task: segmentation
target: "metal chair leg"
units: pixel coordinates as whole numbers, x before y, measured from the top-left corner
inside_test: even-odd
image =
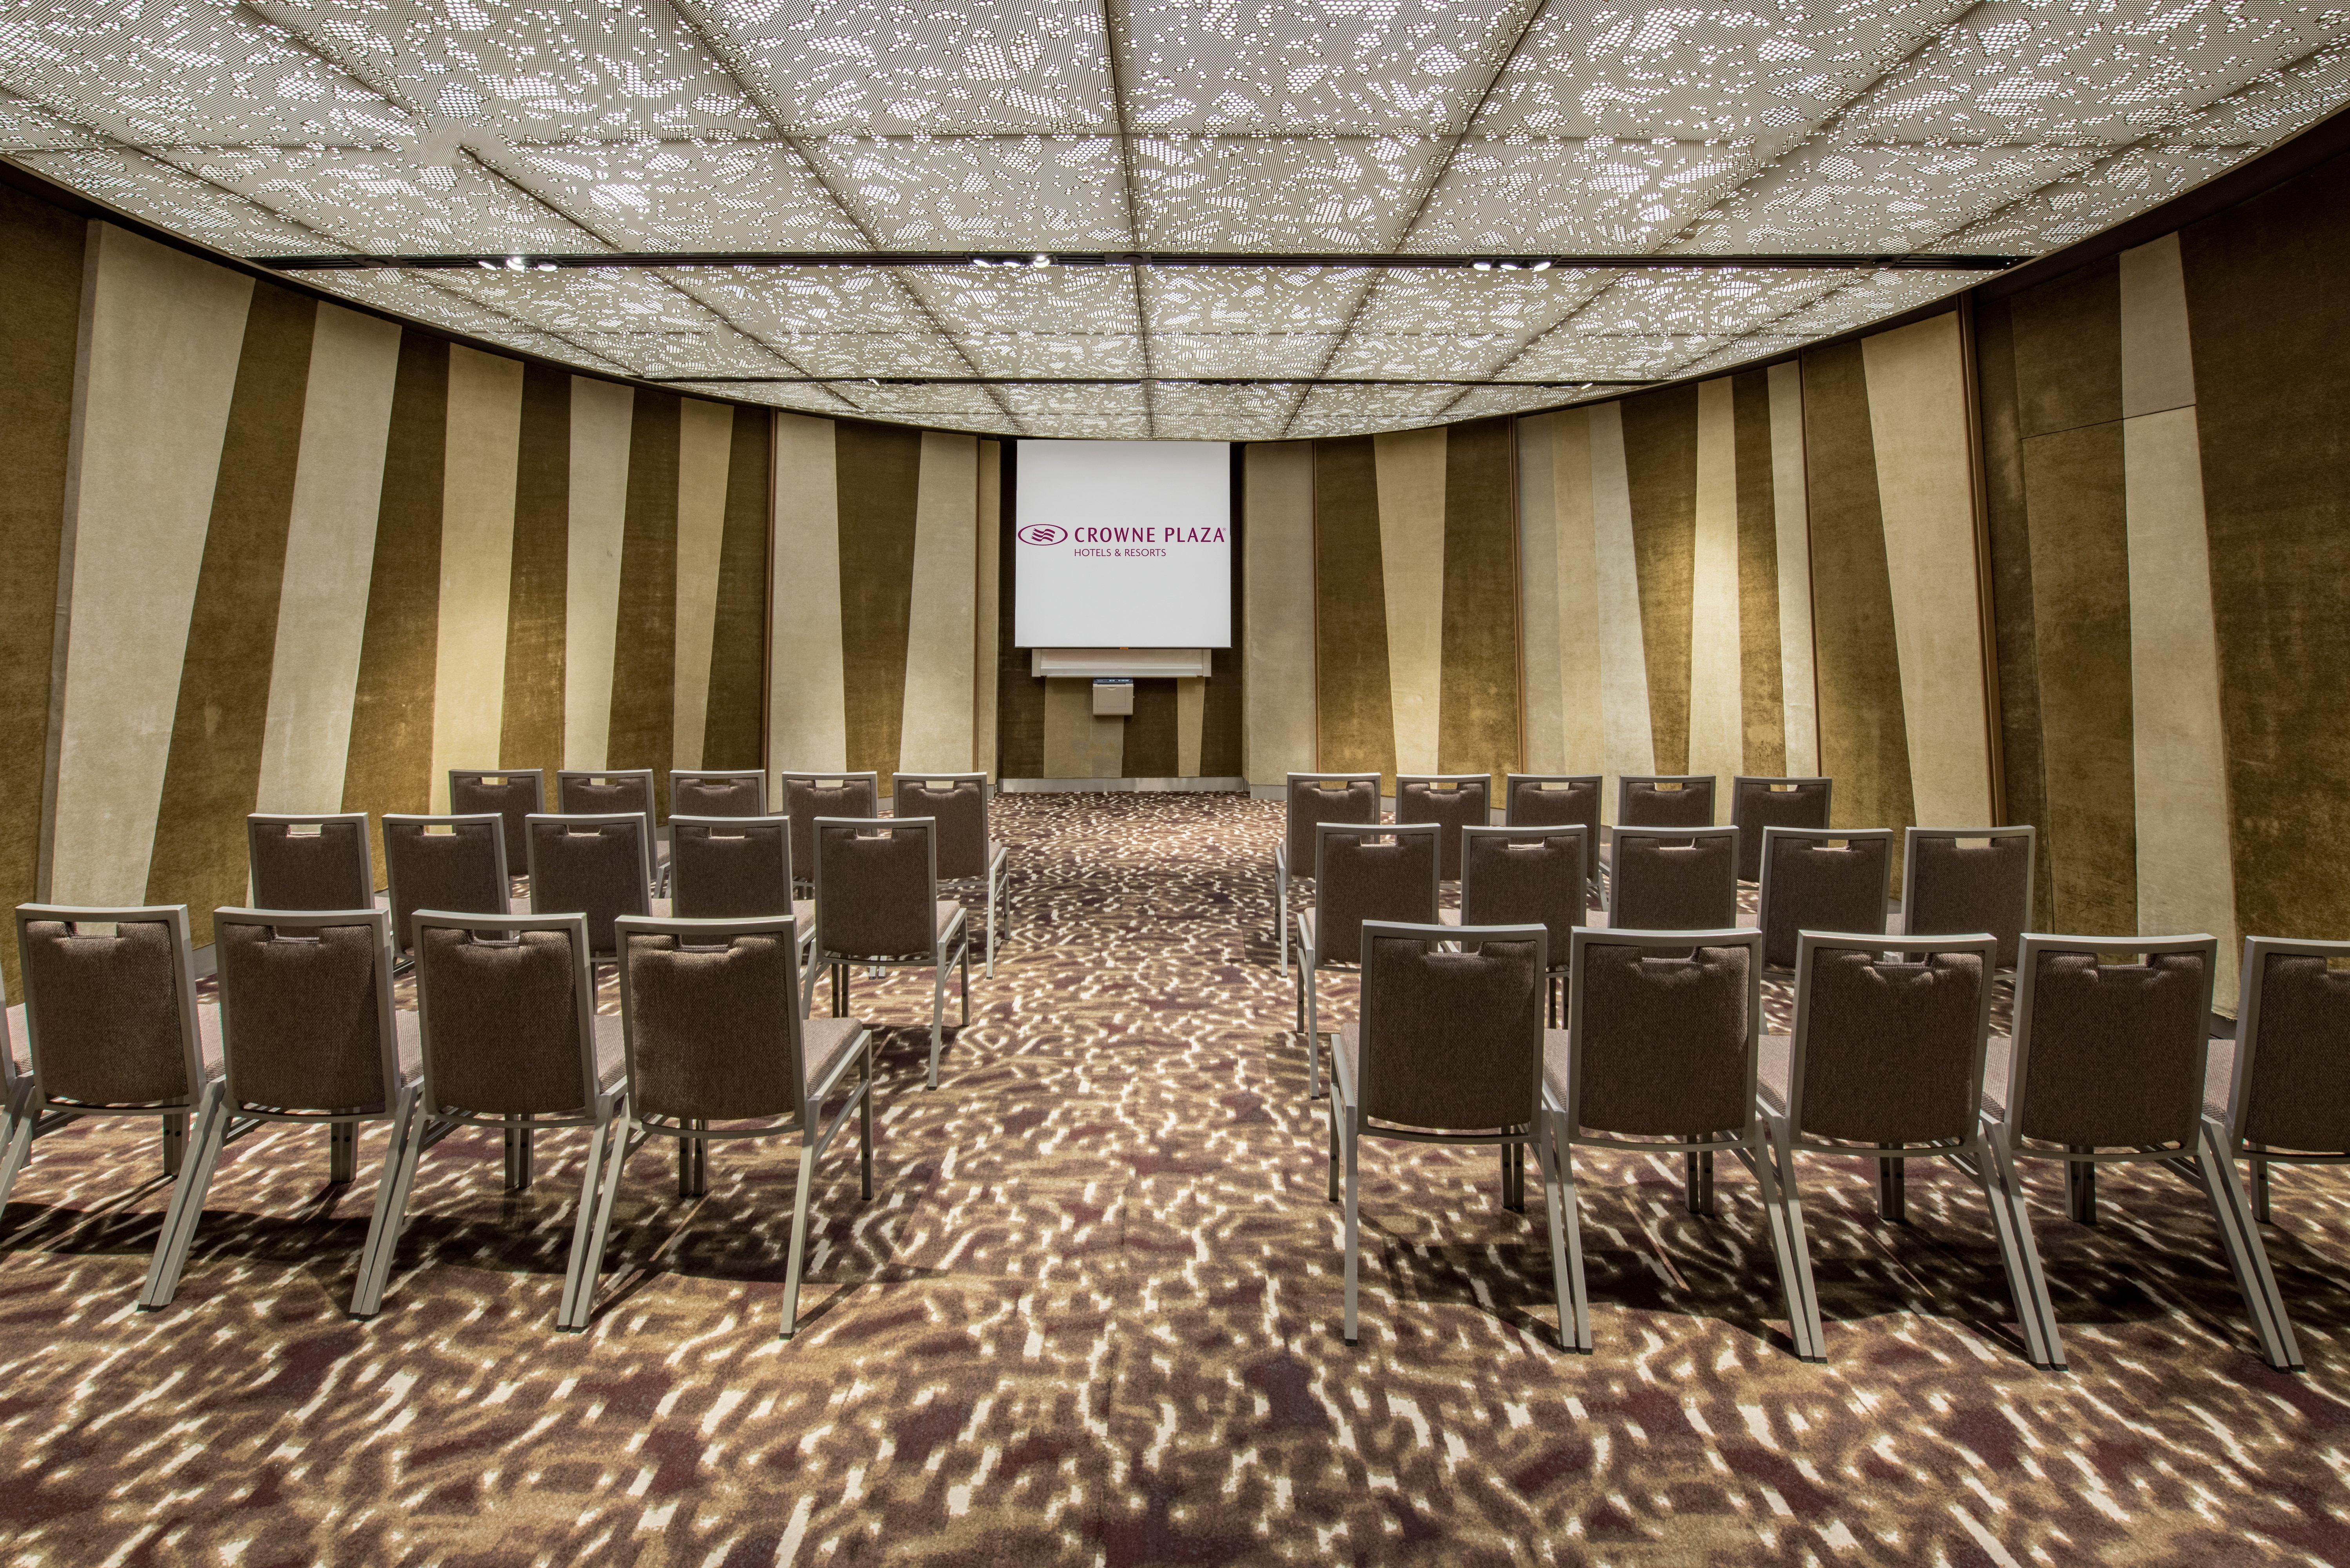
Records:
[[[1686,1201],[1688,1211],[1693,1215],[1711,1216],[1715,1214],[1713,1157],[1711,1151],[1692,1151],[1685,1154]],[[1695,1135],[1690,1135],[1690,1141],[1695,1141]]]
[[[388,1137],[378,1182],[375,1202],[354,1282],[354,1310],[359,1291],[363,1287],[383,1238],[390,1206],[400,1166],[407,1153],[410,1122],[417,1114],[421,1092],[415,1084],[402,1084],[392,1106]]]
[[[798,1300],[803,1278],[816,1144],[814,1136],[814,1122],[811,1116],[803,1143],[797,1183],[780,1337],[789,1339],[795,1334]]]
[[[2088,1160],[2067,1160],[2066,1165],[2067,1215],[2076,1222],[2088,1225],[2096,1224],[2095,1163]],[[2075,1146],[2074,1152],[2088,1153],[2087,1148]]]
[[[943,1002],[947,960],[943,950],[934,950],[934,982],[927,1087],[938,1087],[943,1020]]]
[[[2251,1177],[2250,1197],[2252,1218],[2257,1224],[2272,1223],[2271,1200],[2270,1161],[2256,1154],[2251,1159]]]
[[[379,1311],[404,1227],[404,1211],[425,1143],[426,1129],[432,1118],[419,1091],[400,1144],[386,1157],[397,1156],[390,1191],[384,1200],[372,1258],[363,1260],[359,1282],[355,1289],[351,1311],[353,1316],[371,1317]]]
[[[2223,1248],[2252,1319],[2264,1360],[2276,1371],[2302,1371],[2304,1366],[2247,1198],[2239,1183],[2232,1160],[2226,1157],[2225,1134],[2208,1120],[2200,1125],[2194,1168],[2220,1225]]]
[[[589,1128],[590,1141],[567,1270],[565,1296],[558,1314],[558,1327],[569,1331],[586,1330],[592,1318],[613,1205],[629,1151],[634,1122],[623,1101],[600,1123]]]
[[[1774,1118],[1769,1126],[1770,1150],[1775,1160],[1775,1172],[1788,1239],[1794,1264],[1795,1283],[1801,1292],[1804,1317],[1804,1333],[1808,1334],[1813,1358],[1824,1362],[1827,1359],[1819,1295],[1809,1253],[1807,1227],[1803,1213],[1790,1122]],[[1803,1342],[1791,1322],[1791,1337]]]
[[[1552,1185],[1548,1196],[1554,1254],[1555,1290],[1563,1290],[1560,1329],[1562,1347],[1572,1353],[1589,1355],[1593,1347],[1586,1277],[1580,1242],[1579,1196],[1573,1174],[1571,1148],[1562,1116],[1546,1112],[1542,1116],[1545,1169]],[[1564,1253],[1565,1276],[1560,1281],[1558,1257]]]
[[[870,1037],[868,1033],[863,1050],[862,1082],[858,1096],[861,1198],[870,1199],[873,1195],[872,1120],[873,1076]]]
[[[2015,1252],[2022,1265],[2020,1306],[2029,1307],[2019,1322],[2025,1337],[2028,1358],[2046,1369],[2062,1370],[2065,1366],[2061,1334],[2046,1277],[2032,1229],[2028,1208],[2003,1128],[1994,1126],[1987,1129],[1986,1156],[1996,1201],[2005,1213]]]
[[[505,1191],[519,1192],[528,1189],[533,1180],[533,1134],[529,1125],[532,1117],[525,1114],[507,1115],[504,1136]]]
[[[175,1295],[231,1116],[224,1106],[225,1085],[216,1079],[205,1091],[196,1120],[194,1148],[182,1161],[138,1305],[151,1311],[169,1304]]]
[[[1357,1344],[1359,1224],[1358,1142],[1352,1129],[1343,1118],[1339,1124],[1344,1169],[1344,1189],[1345,1306],[1343,1334],[1346,1344]],[[1332,1096],[1335,1110],[1336,1095]]]
[[[681,1198],[697,1198],[707,1195],[707,1141],[702,1138],[687,1137],[678,1138],[678,1193]],[[684,1125],[691,1129],[706,1127],[707,1122],[689,1119]]]
[[[1759,1186],[1769,1225],[1791,1335],[1798,1358],[1810,1363],[1825,1360],[1820,1337],[1814,1330],[1814,1308],[1794,1254],[1797,1242],[1794,1221],[1779,1183],[1776,1154],[1766,1137],[1750,1136],[1750,1142],[1743,1151]]]
[[[1276,865],[1275,927],[1281,972],[1285,978],[1289,972],[1289,945],[1288,913],[1289,873],[1284,860]]]
[[[1906,1161],[1898,1158],[1880,1158],[1878,1161],[1878,1204],[1881,1219],[1887,1223],[1902,1224],[1907,1223],[1906,1204]]]
[[[350,1184],[356,1178],[358,1126],[351,1122],[329,1123],[329,1184],[338,1186]]]
[[[161,1129],[161,1157],[164,1175],[176,1178],[180,1174],[184,1161],[190,1118],[185,1114],[164,1116]]]

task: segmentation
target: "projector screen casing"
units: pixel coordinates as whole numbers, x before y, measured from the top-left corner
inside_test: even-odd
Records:
[[[1229,648],[1232,644],[1231,572],[1231,448],[1229,443],[1126,441],[1019,441],[1016,446],[1015,648]]]

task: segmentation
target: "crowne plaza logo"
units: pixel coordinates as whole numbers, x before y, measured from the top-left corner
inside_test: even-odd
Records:
[[[1067,531],[1060,526],[1047,524],[1033,524],[1018,527],[1017,537],[1023,544],[1040,546],[1052,545],[1066,542],[1069,536]]]

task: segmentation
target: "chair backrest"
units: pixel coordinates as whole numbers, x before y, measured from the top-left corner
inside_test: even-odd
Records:
[[[1731,781],[1731,823],[1741,830],[1740,880],[1759,882],[1763,833],[1770,826],[1823,829],[1829,827],[1833,781],[1825,777],[1769,777],[1735,775]]]
[[[601,815],[627,812],[641,813],[650,831],[659,825],[654,774],[651,769],[631,770],[560,770],[557,774],[557,814],[575,815]]]
[[[1646,1137],[1700,1137],[1747,1127],[1755,1116],[1761,932],[1751,928],[1690,933],[1585,929],[1573,934],[1570,961],[1570,1061],[1567,1106],[1571,1127]]]
[[[1999,967],[2009,968],[2018,965],[2021,936],[2031,921],[2035,828],[2013,826],[1979,828],[1909,827],[1905,836],[1901,904],[1904,934],[1949,934],[1986,930],[2000,940]]]
[[[398,1096],[399,1068],[391,979],[390,912],[371,908],[329,912],[225,908],[215,910],[213,923],[224,1059],[229,1101],[238,1108],[319,1113],[390,1110]]]
[[[1620,826],[1709,826],[1713,824],[1716,779],[1711,775],[1620,775],[1617,824]]]
[[[818,819],[816,825],[815,888],[818,958],[899,958],[932,952],[937,938],[936,825],[929,818]]]
[[[1491,826],[1490,775],[1398,775],[1396,821],[1406,824],[1430,822],[1440,825],[1440,879],[1458,882],[1461,875],[1462,846],[1459,831],[1464,827]]]
[[[461,817],[495,812],[502,820],[505,861],[510,867],[526,864],[526,817],[547,811],[543,769],[507,770],[449,770],[449,815]]]
[[[631,1112],[671,1123],[797,1119],[803,1106],[805,1079],[795,921],[787,916],[758,919],[664,920],[629,917],[619,921],[621,999]]]
[[[1563,965],[1574,929],[1586,924],[1585,844],[1589,829],[1577,826],[1544,827],[1481,826],[1461,830],[1461,918],[1464,927],[1542,925],[1546,930],[1549,952]]]
[[[73,907],[23,904],[16,909],[29,1059],[38,1089],[48,1100],[87,1105],[192,1106],[204,1076],[187,907]]]
[[[788,819],[780,816],[702,817],[678,815],[671,818],[671,891],[673,915],[680,919],[748,919],[792,915],[793,875]]]
[[[1371,920],[1362,927],[1363,969],[1357,1105],[1359,1116],[1423,1128],[1479,1129],[1531,1125],[1541,1105],[1544,1020],[1548,963],[1547,934],[1541,925],[1448,927]],[[1448,940],[1461,944],[1458,953],[1438,950]]]
[[[1809,829],[1770,826],[1761,831],[1759,925],[1764,933],[1764,962],[1774,969],[1793,970],[1798,957],[1798,932],[1806,929],[1843,933],[1881,933],[1886,930],[1892,834],[1890,829]],[[1741,828],[1742,853],[1746,838]]]
[[[1504,823],[1510,826],[1583,826],[1586,830],[1585,844],[1586,879],[1596,882],[1599,874],[1604,775],[1549,775],[1512,774],[1505,778]]]
[[[1678,830],[1619,827],[1615,832],[1608,905],[1609,927],[1639,929],[1722,929],[1737,926],[1738,897],[1736,877],[1738,829],[1733,826]]]
[[[670,774],[669,808],[672,824],[678,816],[721,817],[759,817],[767,815],[764,772],[757,770],[723,772],[672,770]]]
[[[819,818],[869,820],[879,816],[878,773],[782,773],[776,776],[784,811],[791,821],[793,866],[801,878],[812,879],[816,864],[815,825]]]
[[[2194,1146],[2202,1112],[2217,941],[2208,935],[2168,938],[2031,935],[2023,937],[2019,952],[2009,1086],[2004,1100],[2011,1126],[2023,1137],[2072,1147]],[[2103,965],[2100,953],[2144,955],[2145,963]]]
[[[585,916],[486,916],[426,910],[416,916],[416,981],[426,1108],[488,1116],[577,1114],[593,1106],[598,1090],[594,1024],[595,994]]]
[[[622,915],[648,915],[653,861],[648,816],[634,811],[600,815],[540,814],[527,819],[531,903],[534,915],[584,913],[592,952],[600,958],[618,952],[612,920]]]
[[[2247,940],[2240,974],[2237,1033],[2229,1100],[2230,1138],[2282,1149],[2333,1153],[2350,1152],[2350,968],[2330,968],[2333,959],[2350,963],[2350,942],[2294,940],[2255,937]]]
[[[1800,937],[1787,1102],[1795,1130],[1814,1137],[1881,1146],[1949,1140],[1972,1143],[1979,1127],[1996,940],[1986,935],[1918,940],[1808,932]]]
[[[1433,823],[1411,825],[1352,825],[1325,823],[1315,826],[1315,945],[1317,964],[1359,962],[1361,927],[1367,920],[1432,926],[1438,922],[1440,826]]]
[[[503,814],[483,813],[451,816],[387,814],[381,819],[393,937],[398,951],[404,956],[413,948],[412,915],[421,908],[500,916],[510,912],[511,880]],[[526,858],[528,848],[526,836],[521,852]]]
[[[900,818],[929,818],[936,822],[937,875],[947,881],[985,877],[991,854],[987,774],[899,774],[892,775],[894,815]]]
[[[1295,879],[1316,876],[1315,829],[1323,824],[1377,824],[1380,819],[1380,774],[1291,773],[1286,775],[1286,811],[1285,846],[1290,876]]]
[[[255,906],[280,909],[354,909],[372,907],[374,889],[366,813],[323,815],[251,814],[247,817],[250,877]]]

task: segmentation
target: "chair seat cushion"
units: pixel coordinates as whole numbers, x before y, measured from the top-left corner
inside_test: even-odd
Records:
[[[24,1004],[20,1002],[9,1007],[6,1012],[7,1047],[12,1076],[30,1074],[30,1061]]]
[[[1764,1033],[1759,1040],[1758,1063],[1758,1089],[1762,1101],[1775,1114],[1785,1115],[1790,1089],[1792,1053],[1792,1036]]]
[[[812,1099],[818,1086],[843,1057],[848,1054],[866,1027],[860,1021],[853,1018],[818,1018],[805,1020],[802,1026],[806,1081],[804,1094]]]
[[[393,1016],[396,1034],[398,1068],[402,1080],[412,1080],[420,1075],[421,1064],[421,1015],[413,1010],[395,1010]]]
[[[599,1088],[608,1089],[619,1081],[625,1073],[625,1058],[623,1020],[617,1014],[608,1014],[598,1012],[594,1020],[597,1079]]]
[[[1438,910],[1439,924],[1459,927],[1461,923],[1461,911],[1456,908],[1444,908]]]
[[[1358,1024],[1348,1023],[1341,1026],[1336,1034],[1332,1061],[1332,1094],[1337,1106],[1351,1107],[1356,1102],[1357,1086],[1359,1083],[1362,1044]]]
[[[959,901],[946,900],[937,903],[935,912],[935,929],[938,936],[944,939],[962,918],[963,909]]]
[[[1544,1079],[1546,1097],[1557,1108],[1563,1109],[1566,1103],[1569,1081],[1570,1044],[1571,1036],[1569,1031],[1545,1028],[1543,1036]]]
[[[2206,1113],[2225,1122],[2228,1113],[2236,1048],[2235,1040],[2214,1038],[2209,1041],[2204,1093],[2204,1106]]]
[[[216,1002],[202,1002],[197,1003],[201,1057],[207,1076],[216,1075],[221,1072],[224,1056],[219,1009]]]

